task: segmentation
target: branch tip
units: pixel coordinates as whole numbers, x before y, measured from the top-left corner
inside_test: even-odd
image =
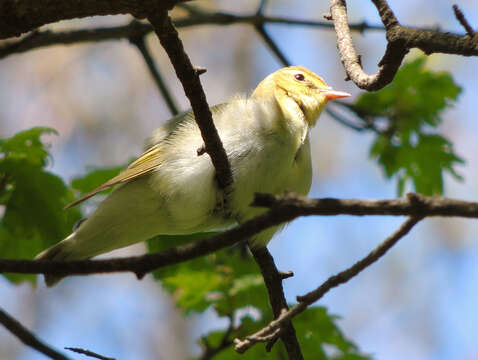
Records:
[[[465,17],[464,14],[458,6],[459,5],[455,4],[452,7],[456,18],[459,22],[464,28],[469,36],[472,37],[475,35],[475,32]]]
[[[294,275],[293,271],[289,270],[290,271],[282,272],[284,271],[279,271],[279,276],[281,280],[285,280],[286,279],[294,276]]]
[[[198,66],[194,67],[194,69],[195,73],[199,76],[207,72],[207,68]]]

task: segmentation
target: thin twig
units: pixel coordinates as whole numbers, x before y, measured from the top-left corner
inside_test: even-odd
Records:
[[[471,26],[466,19],[463,13],[459,8],[457,4],[455,4],[452,6],[456,18],[459,22],[464,28],[469,36],[473,37],[475,33],[475,32]]]
[[[265,29],[263,25],[256,25],[255,28],[256,30],[269,48],[276,56],[281,63],[285,66],[290,66],[291,62],[289,61],[285,55],[279,48],[275,42],[270,36]]]
[[[95,358],[102,360],[116,360],[115,358],[107,357],[104,356],[97,353],[93,352],[92,351],[79,348],[71,347],[65,347],[65,349],[90,357]]]
[[[234,330],[235,330],[234,325],[234,320],[232,315],[229,316],[229,325],[222,337],[220,343],[215,347],[211,347],[205,336],[202,340],[204,347],[204,351],[199,360],[209,360],[219,353],[231,346],[233,342],[230,337]]]
[[[173,116],[179,114],[179,108],[174,99],[170,91],[160,73],[146,45],[144,36],[140,36],[131,38],[130,40],[137,48],[140,52],[150,72],[150,74],[153,78],[156,85],[166,103],[167,106]]]
[[[283,310],[288,310],[288,306],[286,301],[282,284],[283,277],[276,267],[272,256],[266,247],[250,247],[251,252],[255,260],[259,267],[268,291],[269,299],[273,312],[274,318],[278,318],[281,314]],[[290,360],[302,360],[303,356],[301,350],[292,321],[284,324],[280,337],[284,344]]]
[[[370,128],[361,125],[357,125],[340,115],[332,109],[329,107],[327,108],[326,109],[326,113],[327,113],[335,120],[341,124],[356,131],[361,132]]]
[[[267,7],[268,0],[260,0],[260,2],[258,8],[256,12],[256,14],[260,15],[264,13],[265,9],[266,5]]]
[[[277,337],[286,323],[296,316],[303,312],[312,304],[317,301],[333,288],[338,286],[350,280],[379,259],[392,247],[412,229],[423,217],[410,217],[397,231],[385,240],[364,258],[359,261],[349,268],[331,277],[322,284],[316,289],[302,296],[297,297],[299,303],[287,311],[284,311],[277,319],[272,321],[264,328],[242,340],[238,339],[234,339],[235,349],[238,353],[243,353],[256,343],[270,341]]]
[[[49,345],[45,343],[40,340],[30,331],[14,318],[0,308],[0,323],[23,343],[28,346],[42,353],[47,356],[51,359],[58,360],[68,360],[69,358],[64,355],[53,348]]]

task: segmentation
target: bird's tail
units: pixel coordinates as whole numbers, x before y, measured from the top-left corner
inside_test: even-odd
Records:
[[[75,231],[66,238],[58,243],[47,249],[38,254],[35,258],[35,260],[62,261],[75,259],[71,250],[71,246],[74,242]],[[46,274],[44,275],[46,286],[51,287],[55,285],[65,277],[62,276]]]

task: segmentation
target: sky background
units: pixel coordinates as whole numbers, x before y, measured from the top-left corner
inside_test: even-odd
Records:
[[[137,50],[126,41],[52,47],[0,60],[0,137],[6,137],[33,126],[49,126],[59,130],[60,136],[49,138],[53,160],[50,170],[66,179],[86,173],[86,168],[119,165],[140,154],[145,138],[170,116]],[[319,303],[343,318],[338,322],[345,334],[376,359],[478,359],[476,336],[478,332],[478,225],[477,221],[458,219],[426,219],[414,228],[389,254],[348,283],[328,293]],[[0,305],[47,342],[57,347],[81,347],[121,359],[182,359],[199,351],[193,344],[198,335],[223,324],[211,310],[202,316],[192,314],[186,318],[176,311],[169,297],[149,275],[141,282],[129,274],[69,278],[50,290],[41,283],[34,289],[29,283],[15,286],[0,277]],[[288,301],[314,288],[333,274],[344,269],[365,255],[399,226],[404,219],[388,217],[338,217],[304,217],[291,224],[270,243],[269,247],[280,270],[294,270],[295,276],[283,282]],[[210,26],[181,29],[180,34],[193,63],[209,69],[201,78],[210,104],[222,103],[235,93],[249,93],[260,80],[281,66],[249,25],[236,25],[225,27]],[[346,128],[324,114],[312,132],[314,178],[311,197],[396,198],[396,184],[387,180],[368,153],[373,136]],[[435,70],[450,72],[463,91],[455,107],[446,111],[440,132],[453,141],[456,152],[467,162],[457,170],[465,179],[462,183],[446,177],[444,195],[478,202],[478,123],[476,113],[478,59],[436,54],[428,57],[427,66]],[[324,77],[333,88],[353,93],[354,99],[361,93],[352,82],[343,82],[344,72],[339,60],[333,31],[310,28],[272,25],[266,27],[293,64],[306,66]],[[453,3],[445,0],[390,0],[389,4],[402,24],[417,26],[438,26],[449,31],[464,33],[450,9]],[[301,1],[271,0],[267,14],[318,20],[328,11],[328,1]],[[386,45],[383,31],[368,31],[353,36],[366,71],[373,73]],[[189,107],[180,85],[156,38],[149,35],[148,41],[161,70],[182,109]],[[0,327],[0,359],[43,360],[42,355],[22,345],[10,334]],[[53,29],[93,27],[128,23],[129,16],[116,16],[69,21],[53,25]],[[380,20],[370,0],[349,3],[349,20],[379,24]],[[199,5],[231,12],[252,13],[258,1],[225,1],[195,1]],[[478,25],[478,1],[457,1],[472,25]],[[144,246],[139,244],[119,251],[114,256],[144,253]],[[419,51],[412,51],[408,59],[418,55]]]

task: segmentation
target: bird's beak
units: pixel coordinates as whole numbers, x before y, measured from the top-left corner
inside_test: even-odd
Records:
[[[325,96],[327,100],[331,100],[341,98],[349,97],[352,95],[350,94],[345,92],[333,90],[332,88],[322,88],[324,89],[320,89],[320,93]]]

